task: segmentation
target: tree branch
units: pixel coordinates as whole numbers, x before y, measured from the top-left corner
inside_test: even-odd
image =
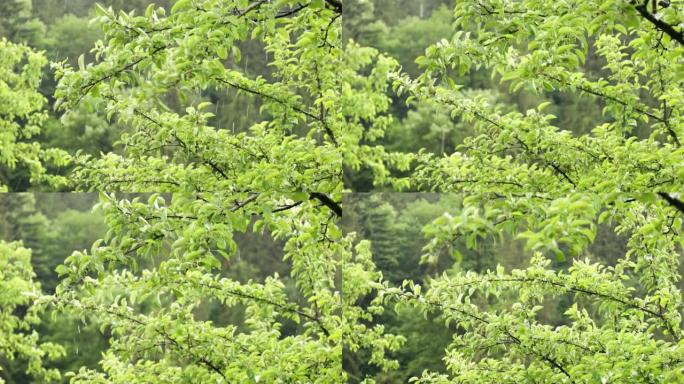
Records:
[[[315,199],[321,202],[325,206],[327,207],[339,217],[342,217],[342,210],[341,206],[327,195],[323,193],[313,192],[309,194],[310,199]]]
[[[563,171],[557,164],[553,163],[546,163],[550,166],[558,173],[568,182],[574,187],[572,188],[576,188],[576,183],[568,176],[567,172]]]
[[[663,192],[656,193],[670,205],[672,206],[682,213],[684,213],[684,202],[672,196],[669,193]]]
[[[298,4],[298,6],[293,8],[292,9],[283,11],[279,13],[275,16],[276,19],[280,18],[284,18],[295,14],[301,10],[307,7],[308,7],[309,4]]]
[[[326,336],[330,336],[330,333],[323,323],[321,319],[316,316],[307,313],[299,309],[296,304],[282,303],[275,302],[269,299],[234,290],[230,290],[218,285],[204,283],[200,283],[201,286],[221,292],[225,293],[232,296],[248,300],[251,300],[269,305],[280,309],[284,311],[292,313],[315,322],[317,325]]]
[[[303,114],[308,117],[321,123],[333,144],[337,146],[338,143],[334,134],[324,118],[322,118],[295,105],[292,105],[281,99],[272,95],[267,94],[254,89],[249,88],[240,84],[229,81],[219,77],[215,77],[216,81],[239,90],[267,99],[271,100],[295,111]]]
[[[327,4],[333,7],[337,13],[341,14],[343,11],[343,6],[341,1],[339,0],[325,0]]]
[[[673,26],[661,20],[647,10],[648,0],[636,6],[636,2],[637,1],[633,0],[632,3],[637,11],[640,15],[651,23],[659,30],[665,33],[673,40],[684,46],[684,35],[681,31],[677,31]]]

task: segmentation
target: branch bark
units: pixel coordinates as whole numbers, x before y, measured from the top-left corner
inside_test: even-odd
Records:
[[[341,206],[327,195],[323,193],[313,192],[309,194],[310,199],[315,199],[321,202],[325,206],[335,213],[335,216],[342,217],[342,210]]]
[[[684,202],[676,198],[671,196],[669,193],[663,192],[656,193],[670,205],[672,206],[682,213],[684,213]]]
[[[673,40],[684,46],[684,33],[676,30],[673,26],[663,21],[658,18],[653,14],[649,12],[647,8],[648,0],[646,0],[640,4],[636,5],[636,1],[631,1],[637,11],[640,15],[651,23],[659,30],[665,33]]]
[[[333,7],[336,11],[337,13],[341,14],[343,11],[343,6],[341,1],[339,0],[326,0],[326,3]]]

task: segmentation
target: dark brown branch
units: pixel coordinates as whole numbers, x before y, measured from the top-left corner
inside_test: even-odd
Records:
[[[210,362],[210,361],[203,357],[197,357],[198,361],[206,366],[213,371],[217,373],[223,378],[224,382],[227,382],[227,379],[224,373],[214,364]]]
[[[323,124],[325,130],[333,143],[333,144],[338,145],[336,138],[327,123],[324,119],[314,114],[296,106],[290,104],[285,101],[274,96],[267,94],[221,78],[214,78],[219,82],[242,91],[271,100],[277,103],[289,108]]]
[[[663,313],[653,310],[641,305],[632,298],[621,298],[612,295],[570,284],[556,281],[549,280],[544,278],[510,277],[512,278],[488,279],[476,280],[466,283],[453,286],[451,288],[461,287],[478,284],[486,281],[492,283],[504,283],[508,282],[513,283],[539,283],[546,284],[580,294],[597,297],[618,303],[630,308],[638,310],[655,317],[661,320],[666,328],[678,342],[681,338],[670,324],[668,320]],[[682,209],[684,209],[684,203],[679,202],[682,204]]]
[[[194,361],[196,363],[200,363],[221,376],[225,381],[227,378],[220,368],[211,362],[205,357],[197,356],[191,351],[189,346],[183,346],[166,331],[166,330],[155,327],[154,330],[157,334],[161,336],[173,344],[180,353],[186,352]],[[108,314],[138,325],[141,327],[145,327],[149,326],[149,323],[137,319],[131,315],[126,314],[105,308],[99,308],[96,306],[84,306],[85,309],[90,309],[94,311],[102,311]]]
[[[154,50],[147,54],[129,63],[123,67],[109,74],[95,80],[89,82],[81,87],[81,91],[83,92],[75,104],[79,104],[82,99],[96,86],[101,83],[110,79],[124,72],[132,69],[140,63],[146,59],[152,58],[159,52],[169,47],[164,45],[154,49]]]
[[[480,183],[492,185],[509,185],[516,186],[520,188],[525,187],[521,183],[513,181],[486,180],[474,179],[450,179],[449,182],[456,184],[469,184],[467,183],[475,184]]]
[[[565,376],[569,378],[571,383],[575,383],[568,371],[559,363],[551,357],[543,353],[535,351],[532,345],[529,349],[530,353],[537,356],[548,363],[553,367],[557,369],[562,372]],[[505,331],[510,338],[517,344],[521,347],[523,347],[521,340],[512,334],[507,328]]]
[[[205,163],[211,167],[214,171],[218,173],[225,179],[229,179],[229,178],[225,172],[221,169],[213,162],[209,160],[205,160]]]
[[[203,163],[210,166],[213,170],[221,175],[225,179],[229,179],[228,175],[215,163],[210,160],[205,159],[200,155],[195,154],[201,159]],[[147,114],[138,109],[134,109],[134,113],[135,113],[143,117],[144,119],[161,128],[163,128],[162,124]],[[175,132],[171,132],[171,134],[181,147],[190,153],[192,153],[185,142],[179,138]],[[110,99],[115,101],[114,97]]]
[[[549,75],[543,75],[543,76],[566,86],[572,87],[580,91],[615,102],[625,107],[631,108],[636,112],[645,115],[654,120],[665,124],[668,133],[672,138],[678,147],[681,146],[678,136],[670,126],[667,120],[665,113],[660,117],[640,107],[631,105],[627,102],[618,98],[582,85],[576,85],[566,82],[555,76]]]
[[[633,106],[622,100],[618,98],[582,85],[575,85],[564,81],[558,77],[552,75],[548,75],[544,74],[543,76],[555,81],[561,84],[572,87],[576,88],[576,89],[589,94],[609,100],[613,101],[623,106],[630,107],[635,111],[639,113],[643,114],[655,120],[660,122],[664,122],[664,119],[648,111],[635,106]]]
[[[397,295],[397,296],[415,300],[433,307],[439,308],[443,310],[451,310],[471,318],[484,324],[490,324],[490,321],[485,318],[461,309],[438,302],[422,299],[414,295],[410,292],[403,291]],[[533,354],[545,361],[568,377],[571,381],[573,383],[572,377],[567,370],[554,359],[547,355],[536,351],[533,348],[529,348],[531,354]],[[512,334],[509,329],[504,329],[504,332],[510,337],[513,342],[522,348],[524,347],[519,338]]]
[[[327,26],[325,30],[325,33],[323,38],[323,42],[322,42],[320,47],[322,47],[326,45],[328,45],[331,47],[335,47],[327,41],[328,39],[330,29],[333,24],[341,15],[342,14],[338,14],[331,18],[331,19]]]
[[[315,199],[321,202],[325,206],[327,207],[339,217],[342,217],[342,209],[338,202],[336,202],[327,195],[323,193],[313,192],[309,194],[310,199]]]
[[[659,30],[665,33],[673,40],[684,46],[684,35],[681,31],[677,31],[673,26],[659,19],[653,14],[648,11],[647,6],[648,2],[647,0],[641,4],[637,5],[635,0],[633,0],[632,3],[637,11],[640,15],[651,23]]]
[[[323,324],[320,318],[309,314],[297,308],[296,304],[283,303],[279,303],[266,298],[256,296],[243,292],[233,290],[229,290],[217,285],[211,284],[199,284],[202,286],[225,293],[232,296],[244,299],[251,300],[269,305],[297,315],[315,322],[321,330],[326,336],[330,336],[328,329]]]
[[[294,203],[282,206],[279,207],[272,210],[272,213],[274,213],[288,210],[296,207],[302,204],[303,202],[304,201],[299,201]]]
[[[241,201],[237,201],[230,211],[234,212],[244,207],[258,198],[259,194],[260,193],[256,193],[249,195],[245,200]]]
[[[109,179],[107,183],[116,184],[123,184],[127,183],[132,184],[136,183],[149,184],[168,184],[176,186],[182,185],[178,182],[170,180],[151,179],[143,180],[121,179]]]
[[[575,188],[576,188],[576,183],[570,178],[568,174],[564,171],[557,165],[553,163],[547,163],[558,173]]]
[[[341,14],[343,11],[343,6],[341,1],[339,0],[325,0],[327,4],[333,7],[337,13]]]
[[[256,2],[251,4],[246,8],[243,10],[236,9],[234,12],[235,15],[240,17],[244,16],[254,10],[259,8],[262,5],[268,1],[269,0],[260,0]]]
[[[149,59],[153,57],[161,51],[170,47],[170,45],[163,45],[156,48],[149,53],[131,62],[109,74],[84,84],[81,88],[83,92],[77,101],[76,105],[97,85],[102,82],[110,79],[124,72],[132,69],[146,59]],[[258,9],[269,0],[260,0],[251,4],[243,10],[235,9],[231,12],[238,17],[243,17],[253,11]],[[120,26],[139,35],[139,32],[117,21],[114,21]],[[157,30],[144,31],[147,32],[157,32],[169,30],[172,27],[167,27]],[[302,7],[292,11],[296,12],[304,8],[304,5]],[[340,13],[341,11],[341,3],[340,5]]]
[[[295,7],[289,10],[283,11],[275,16],[275,19],[288,17],[297,13],[308,6],[310,4],[299,4],[298,7]]]
[[[663,192],[656,193],[670,205],[672,206],[682,213],[684,213],[684,202],[672,196],[669,193]]]

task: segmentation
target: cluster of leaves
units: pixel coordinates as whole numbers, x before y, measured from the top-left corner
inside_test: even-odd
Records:
[[[55,293],[40,302],[100,327],[111,339],[98,370],[85,367],[69,375],[73,383],[226,382],[373,382],[373,372],[397,369],[396,355],[407,339],[382,323],[394,319],[388,308],[438,319],[453,339],[446,351],[444,372],[428,370],[412,380],[423,383],[559,382],[563,383],[682,382],[680,231],[679,198],[664,192],[681,189],[684,44],[679,30],[684,2],[505,0],[458,1],[453,34],[428,48],[406,71],[389,55],[354,41],[342,46],[342,4],[337,0],[178,0],[169,8],[150,6],[140,15],[100,7],[96,21],[104,33],[93,49],[94,63],[81,58],[53,65],[58,79],[55,107],[65,112],[62,122],[76,121],[96,109],[121,130],[118,152],[76,154],[68,186],[76,190],[99,190],[109,232],[88,251],[74,252],[58,269],[61,278]],[[526,268],[467,271],[462,264],[425,280],[390,272],[401,264],[395,257],[401,245],[390,238],[411,233],[410,225],[391,227],[398,214],[376,201],[364,218],[373,244],[341,230],[343,171],[370,170],[370,184],[392,188],[466,193],[457,211],[427,224],[423,263],[437,264],[446,252],[460,262],[462,247],[474,249],[487,240],[519,238],[534,255]],[[30,168],[33,182],[60,188],[68,179],[46,176],[45,161],[65,165],[68,157],[56,150],[43,150],[31,140],[45,121],[44,99],[36,90],[45,58],[26,47],[0,42],[0,95],[2,132],[0,162],[10,168],[21,162]],[[502,102],[498,92],[467,89],[459,83],[484,71],[515,92],[565,92],[602,102],[604,117],[588,131],[555,126],[544,102],[524,112]],[[267,231],[283,244],[283,260],[289,264],[287,285],[277,273],[258,281],[227,275],[223,265],[237,263],[236,233]],[[222,129],[212,94],[246,95],[259,100],[258,121],[241,131]],[[609,265],[587,258],[600,223],[617,223],[615,231],[628,238],[627,253]],[[36,317],[2,332],[31,344],[2,352],[29,356],[29,373],[56,380],[55,372],[42,370],[35,337],[21,334]],[[245,316],[226,325],[198,317],[198,309],[209,302]],[[268,58],[268,69],[256,74],[247,72],[241,47],[256,47]],[[364,357],[363,366],[373,371],[350,378],[343,368],[346,353]],[[417,138],[437,139],[440,145],[390,144],[406,128]],[[397,127],[392,97],[399,96],[415,107]],[[552,321],[540,315],[546,306],[563,304],[566,317]],[[387,51],[414,51],[391,37],[383,39]],[[145,199],[120,197],[119,191],[156,193]],[[358,24],[363,33],[374,34],[384,26]],[[588,59],[599,61],[601,71],[587,71]],[[11,320],[16,306],[31,303],[25,296],[7,313]],[[573,261],[552,269],[550,259]],[[30,284],[29,264],[24,260],[24,273]],[[46,351],[56,357],[58,349],[48,345]],[[449,13],[438,9],[435,20]],[[359,14],[369,3],[359,1]]]
[[[40,284],[34,280],[35,276],[31,264],[31,250],[22,247],[20,243],[16,242],[9,243],[2,241],[0,245],[0,355],[3,361],[1,368],[8,362],[16,359],[25,363],[25,373],[34,380],[47,381],[57,380],[60,376],[60,372],[54,369],[45,368],[43,360],[53,360],[63,355],[64,351],[61,347],[52,343],[41,342],[35,328],[41,322],[42,307],[34,303],[42,298]],[[0,371],[0,383],[5,383],[5,379],[15,372]],[[11,367],[19,368],[16,364]]]
[[[65,179],[47,173],[45,163],[63,167],[70,160],[63,151],[56,149],[44,149],[34,140],[47,116],[43,108],[46,100],[37,90],[42,76],[42,68],[48,63],[43,54],[34,51],[25,45],[12,43],[3,38],[0,42],[0,49],[2,56],[0,63],[0,138],[0,164],[4,169],[0,178],[0,191],[8,191],[7,183],[12,181],[12,171],[19,165],[28,168],[31,182],[35,184],[46,183],[52,188],[58,188],[65,183]]]
[[[149,6],[143,16],[99,9],[105,39],[95,47],[96,63],[88,64],[81,58],[75,70],[65,63],[56,67],[58,105],[69,113],[86,102],[107,113],[108,118],[127,128],[121,137],[122,153],[78,156],[71,180],[75,189],[174,192],[170,201],[156,194],[144,201],[102,195],[109,233],[88,252],[74,252],[58,270],[62,278],[53,302],[57,308],[95,321],[111,333],[111,345],[102,362],[103,372],[83,368],[72,377],[72,382],[185,382],[191,377],[194,382],[343,382],[342,350],[371,350],[370,364],[386,369],[397,365],[385,353],[399,348],[402,338],[384,333],[383,325],[372,325],[372,320],[383,308],[365,308],[356,303],[381,285],[381,274],[375,270],[367,245],[354,246],[353,235],[343,236],[336,221],[341,215],[342,155],[357,156],[356,143],[364,132],[363,120],[374,116],[388,104],[382,88],[389,66],[363,75],[364,56],[372,59],[375,54],[351,44],[344,52],[340,42],[340,4],[335,1],[203,1],[178,1],[170,10]],[[295,282],[296,293],[288,292],[278,274],[257,283],[229,277],[221,272],[221,262],[234,263],[237,245],[233,233],[265,230],[283,242],[284,260],[291,264],[289,279]],[[261,99],[261,121],[240,133],[215,127],[210,102],[203,100],[204,92],[237,91]],[[268,74],[253,77],[236,64],[241,61],[239,45],[251,39],[262,43],[271,67]],[[207,302],[217,302],[226,310],[245,308],[244,322],[222,326],[196,318],[196,308]],[[349,87],[341,86],[342,79],[349,79]],[[178,105],[168,103],[172,94]]]
[[[640,296],[629,282],[631,277],[624,273],[625,264],[612,267],[576,260],[566,273],[547,269],[550,262],[545,256],[536,253],[527,269],[505,273],[503,269],[482,274],[467,272],[435,280],[427,293],[421,293],[416,285],[406,290],[388,289],[386,294],[397,296],[402,303],[417,307],[426,312],[439,311],[445,324],[455,323],[463,332],[455,335],[445,358],[449,374],[425,373],[414,382],[426,383],[554,382],[565,383],[620,382],[648,383],[653,382],[669,383],[682,381],[681,314],[677,304],[670,306],[669,299],[680,296],[677,291]],[[545,300],[568,294],[575,295],[575,303],[566,310],[567,324],[559,325],[544,324],[537,319]]]
[[[211,200],[199,201],[195,195],[176,193],[168,204],[163,197],[154,194],[146,202],[103,196],[109,233],[88,252],[74,252],[58,270],[62,278],[53,301],[56,307],[86,319],[94,315],[102,329],[111,329],[110,348],[102,362],[105,373],[83,369],[74,376],[74,382],[144,382],[162,372],[166,381],[183,382],[190,377],[200,381],[289,382],[339,382],[345,380],[341,362],[343,346],[372,348],[374,364],[392,366],[383,351],[397,349],[402,339],[384,334],[382,326],[365,326],[373,315],[354,303],[380,285],[380,274],[375,271],[367,247],[360,245],[353,249],[353,236],[343,237],[330,214],[309,203],[284,210],[292,201],[270,206],[275,195],[247,195],[223,207],[215,205],[230,201],[230,197],[213,194]],[[285,238],[284,259],[292,264],[290,276],[296,283],[297,295],[289,295],[277,274],[258,282],[230,278],[220,273],[220,259],[233,260],[236,245],[230,233],[246,231],[248,226],[255,230],[268,228],[275,238]],[[245,306],[244,323],[221,326],[196,319],[195,310],[206,301],[218,302],[224,309]],[[282,329],[289,321],[297,324],[295,332],[287,332]],[[259,215],[260,219],[250,224],[253,215]]]
[[[476,131],[452,156],[437,158],[427,153],[415,156],[416,170],[410,179],[417,188],[443,191],[458,190],[494,190],[514,193],[532,191],[557,195],[571,192],[602,193],[606,191],[645,192],[655,189],[674,190],[680,184],[682,151],[679,141],[682,128],[682,44],[639,15],[639,7],[625,1],[567,2],[560,6],[546,1],[524,2],[462,2],[455,7],[456,30],[450,40],[445,39],[427,49],[425,56],[416,59],[425,69],[415,80],[401,74],[395,74],[394,86],[402,93],[408,93],[411,99],[431,99],[455,116],[473,122]],[[595,98],[606,104],[603,111],[610,121],[599,124],[589,133],[576,137],[551,123],[555,116],[543,112],[547,102],[523,113],[515,111],[505,113],[485,98],[471,96],[451,79],[450,70],[466,73],[474,68],[485,68],[514,90],[524,88],[530,91],[560,90]],[[589,77],[583,67],[589,48],[588,36],[594,44],[597,58],[605,64],[599,78]],[[675,2],[668,8],[658,10],[659,17],[674,25],[679,23],[681,3]],[[639,140],[632,132],[640,124],[648,125],[648,137]],[[481,175],[480,169],[492,170],[487,176]]]
[[[336,14],[318,1],[300,10],[296,2],[281,2],[271,5],[261,2],[251,4],[208,2],[202,6],[181,1],[176,3],[167,18],[165,9],[149,7],[145,16],[132,17],[101,8],[101,21],[108,44],[97,47],[96,55],[103,61],[75,72],[68,68],[56,71],[62,79],[56,93],[63,101],[62,107],[74,107],[88,94],[99,98],[99,109],[107,111],[107,115],[132,128],[120,141],[126,148],[125,156],[111,155],[99,159],[83,158],[78,162],[83,166],[74,176],[85,185],[100,189],[144,190],[160,184],[201,186],[206,178],[217,176],[234,190],[328,191],[336,189],[340,171],[340,159],[335,132],[341,130],[337,110],[329,111],[338,92],[337,80],[332,74],[340,48],[331,45],[339,39],[334,25]],[[206,102],[181,106],[179,111],[170,110],[163,99],[171,92],[178,92],[182,98],[210,89],[239,91],[260,96],[264,100],[261,109],[270,119],[254,125],[246,132],[235,135],[207,124],[213,114],[205,110],[212,103]],[[274,69],[273,82],[263,77],[250,78],[230,63],[240,61],[240,51],[236,44],[251,37],[263,42]],[[135,169],[158,169],[155,181],[136,174]],[[278,17],[297,10],[296,18]]]
[[[676,26],[681,24],[682,4],[618,1],[463,1],[456,3],[454,35],[433,45],[417,61],[424,71],[415,78],[399,71],[391,74],[396,91],[408,96],[408,102],[428,102],[471,124],[474,131],[452,154],[440,157],[426,151],[411,155],[412,171],[395,178],[378,178],[396,187],[445,192],[467,193],[458,215],[444,215],[425,228],[429,241],[423,261],[428,262],[462,238],[470,248],[489,238],[516,236],[536,253],[527,269],[481,273],[453,271],[420,285],[407,280],[402,288],[388,286],[374,302],[377,306],[389,300],[440,315],[447,327],[455,324],[458,330],[444,357],[448,373],[426,372],[415,381],[425,383],[555,382],[578,383],[603,382],[677,382],[682,380],[680,240],[677,198],[663,192],[681,189],[682,80],[684,44]],[[606,119],[589,132],[575,135],[551,124],[555,116],[543,112],[549,102],[524,112],[509,111],[484,97],[475,97],[454,80],[454,71],[461,74],[484,69],[515,91],[522,88],[529,92],[562,91],[600,100]],[[597,225],[605,221],[617,223],[616,231],[629,238],[626,254],[610,266],[582,259],[596,235]],[[545,323],[538,312],[553,302],[570,296],[572,301],[561,324]],[[603,68],[599,74],[586,72],[585,64],[591,45]],[[569,269],[548,269],[550,258],[574,258]],[[392,163],[392,154],[386,154],[388,163]]]

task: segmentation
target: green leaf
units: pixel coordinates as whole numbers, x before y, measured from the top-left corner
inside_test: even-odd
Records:
[[[192,4],[192,0],[177,0],[175,4],[173,5],[171,9],[171,13],[174,14],[178,13],[182,11],[190,8]]]

